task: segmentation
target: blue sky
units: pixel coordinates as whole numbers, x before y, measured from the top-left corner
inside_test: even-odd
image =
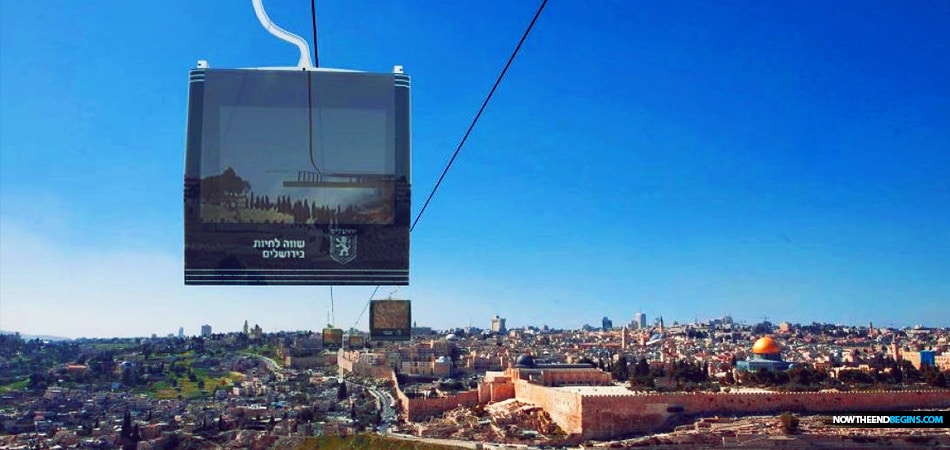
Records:
[[[539,325],[572,328],[609,316],[619,325],[638,311],[673,322],[732,315],[739,320],[950,326],[950,57],[950,3],[918,1],[757,2],[653,2],[552,0],[412,237],[411,284],[393,295],[412,299],[415,321],[438,328],[473,325],[486,327],[495,313],[507,317],[509,326]],[[268,35],[257,21],[250,2],[1,2],[0,7],[0,329],[71,336],[131,336],[197,330],[205,322],[220,331],[237,330],[246,318],[266,329],[320,329],[326,322],[330,291],[325,287],[184,287],[182,280],[182,179],[188,70],[201,58],[218,68],[295,65],[297,49]],[[398,63],[412,76],[414,211],[418,209],[537,7],[535,1],[317,1],[320,66],[387,72]],[[310,39],[310,1],[265,1],[270,16],[283,27]],[[367,328],[366,315],[356,321],[373,288],[335,288],[337,326]]]

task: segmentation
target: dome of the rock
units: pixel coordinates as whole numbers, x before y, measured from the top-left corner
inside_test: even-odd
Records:
[[[779,354],[781,351],[781,349],[777,343],[769,336],[764,336],[755,342],[752,348],[752,352],[757,355],[770,355]]]

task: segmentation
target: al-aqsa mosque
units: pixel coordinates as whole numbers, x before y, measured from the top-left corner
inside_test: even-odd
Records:
[[[788,362],[783,361],[781,357],[781,347],[769,336],[765,336],[760,338],[753,344],[752,349],[753,356],[745,361],[736,361],[737,369],[750,372],[755,372],[763,368],[770,371],[781,371],[788,370],[792,364]]]

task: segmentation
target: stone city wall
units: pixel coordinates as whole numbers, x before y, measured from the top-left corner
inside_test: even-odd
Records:
[[[431,398],[409,398],[399,385],[395,372],[388,368],[389,370],[387,378],[392,381],[396,395],[396,399],[399,403],[401,407],[403,416],[407,421],[419,421],[424,420],[430,417],[440,415],[446,411],[453,409],[460,406],[473,406],[479,403],[479,390],[474,390],[466,391],[453,395]]]
[[[552,386],[579,385],[610,385],[612,382],[611,374],[597,369],[585,369],[569,369],[541,370],[541,384]]]
[[[354,365],[358,358],[359,352],[353,351],[351,352],[342,352],[338,354],[337,363],[339,367],[346,371],[350,372],[354,372]]]
[[[596,396],[584,396],[582,400],[583,420],[580,433],[584,438],[605,438],[634,433],[652,432],[670,428],[670,420],[683,414],[697,415],[716,414],[759,414],[778,413],[786,411],[805,413],[838,412],[866,410],[907,410],[923,408],[950,408],[950,391],[871,391],[867,392],[811,392],[789,393],[691,393]]]
[[[284,357],[284,365],[293,369],[298,369],[298,370],[332,366],[338,363],[338,357],[334,354],[327,355],[323,355],[310,357],[298,357],[288,356]]]
[[[360,361],[361,352],[357,351],[349,351],[341,353],[337,360],[338,365],[344,370],[358,375],[372,378],[385,379],[390,379],[393,371],[389,366],[372,364]]]
[[[430,417],[441,415],[446,411],[462,406],[466,406],[470,407],[478,404],[478,392],[474,390],[457,393],[459,394],[449,395],[443,397],[423,398],[408,398],[400,391],[399,399],[403,406],[404,416],[411,421],[420,421]]]
[[[582,431],[582,399],[579,394],[550,388],[530,383],[525,380],[518,379],[513,382],[516,399],[521,402],[534,404],[540,406],[560,428],[570,435],[580,435]]]
[[[505,400],[510,399],[515,397],[515,390],[514,385],[509,377],[497,377],[490,381],[483,381],[478,384],[479,403],[485,404],[493,402],[499,402]]]

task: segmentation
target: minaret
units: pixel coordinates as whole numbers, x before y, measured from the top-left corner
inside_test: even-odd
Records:
[[[625,350],[627,346],[626,340],[627,338],[627,327],[628,326],[624,325],[622,330],[621,343],[621,350]]]

